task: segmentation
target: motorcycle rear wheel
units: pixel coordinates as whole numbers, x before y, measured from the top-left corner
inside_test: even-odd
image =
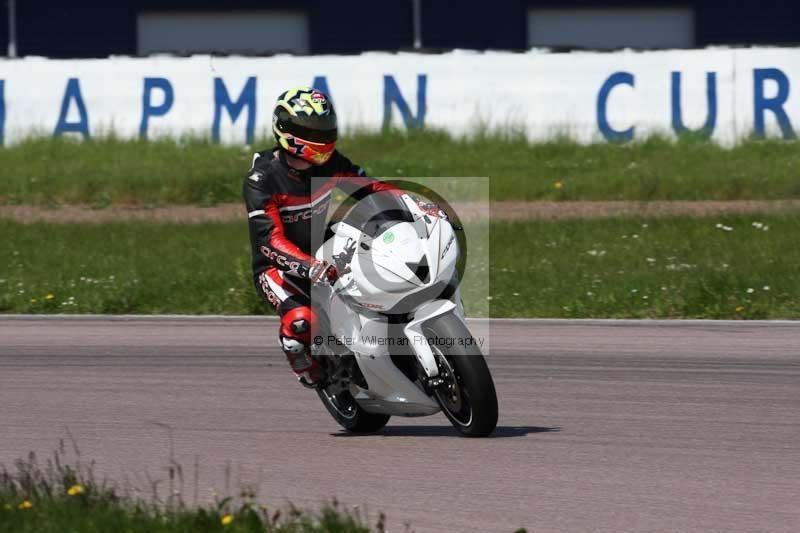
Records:
[[[469,437],[485,437],[490,435],[496,427],[498,418],[498,407],[495,387],[488,367],[482,354],[475,344],[468,346],[469,342],[457,342],[461,339],[468,341],[473,338],[461,319],[449,313],[430,320],[425,327],[425,333],[438,339],[453,340],[452,347],[449,343],[439,343],[431,346],[439,364],[440,376],[445,380],[445,384],[435,388],[434,395],[443,412],[457,430],[463,435]]]
[[[380,431],[388,422],[390,415],[370,413],[366,411],[357,403],[348,390],[344,390],[334,393],[326,389],[318,389],[317,392],[322,402],[331,415],[346,431],[354,433],[374,433]]]

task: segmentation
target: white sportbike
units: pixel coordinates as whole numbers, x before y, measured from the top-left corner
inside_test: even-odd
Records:
[[[487,436],[495,429],[498,415],[496,392],[490,372],[478,345],[465,324],[464,310],[458,287],[460,246],[456,228],[448,219],[427,215],[409,195],[396,196],[377,194],[361,202],[343,220],[332,223],[315,257],[336,265],[340,275],[334,286],[318,286],[313,289],[312,300],[322,311],[323,325],[312,346],[312,354],[322,363],[327,375],[316,391],[330,413],[342,427],[351,432],[375,432],[383,428],[391,416],[426,416],[442,411],[461,434],[472,437]]]

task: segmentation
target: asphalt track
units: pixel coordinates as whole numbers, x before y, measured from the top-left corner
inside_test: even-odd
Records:
[[[184,470],[184,498],[189,502],[253,484],[264,501],[312,506],[333,496],[372,514],[385,511],[391,531],[400,531],[407,521],[415,531],[511,531],[524,525],[530,531],[641,531],[800,532],[800,323],[495,321],[492,325],[490,362],[500,398],[501,419],[495,438],[475,440],[456,437],[442,416],[394,421],[382,436],[346,436],[338,430],[313,393],[295,384],[274,342],[274,323],[264,319],[96,318],[38,318],[0,317],[0,462],[7,464],[31,450],[48,455],[70,431],[79,445],[82,461],[95,460],[97,473],[146,489],[150,480],[165,479],[171,453]],[[486,322],[472,324],[484,333]]]

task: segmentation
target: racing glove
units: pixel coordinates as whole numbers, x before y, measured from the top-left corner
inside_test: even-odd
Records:
[[[314,260],[309,267],[309,279],[313,285],[323,283],[334,284],[338,278],[338,272],[335,266],[332,265],[325,261]]]

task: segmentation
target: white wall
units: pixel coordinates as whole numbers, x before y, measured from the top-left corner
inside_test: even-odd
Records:
[[[709,71],[716,76],[717,117],[712,139],[727,145],[753,132],[756,126],[755,69],[770,69],[763,84],[763,99],[776,97],[780,83],[787,92],[785,102],[763,113],[766,135],[785,136],[800,127],[800,49],[768,48],[758,49],[552,54],[534,51],[527,53],[478,53],[461,51],[440,55],[370,53],[357,56],[242,58],[191,57],[117,58],[98,60],[50,60],[39,58],[0,61],[0,79],[4,83],[3,129],[6,145],[29,133],[53,134],[64,106],[65,122],[94,136],[111,129],[124,136],[139,136],[142,125],[145,78],[163,78],[159,87],[171,88],[173,103],[165,113],[148,118],[147,136],[211,132],[215,113],[215,78],[220,78],[231,99],[236,100],[250,77],[254,103],[252,128],[256,134],[269,130],[272,106],[279,92],[289,87],[311,83],[318,76],[324,76],[339,114],[343,131],[358,126],[379,129],[388,115],[391,125],[405,126],[397,105],[395,83],[408,107],[408,123],[419,119],[418,100],[425,105],[424,125],[445,128],[457,134],[470,134],[479,123],[498,128],[514,125],[525,129],[531,139],[539,140],[566,133],[583,142],[605,139],[598,121],[598,94],[612,74],[624,72],[633,77],[634,86],[616,85],[607,94],[608,127],[620,132],[634,126],[633,138],[672,130],[672,72],[681,73],[683,120],[687,127],[696,128],[705,123],[707,110],[706,79]],[[245,106],[234,124],[225,108],[218,113],[220,138],[228,143],[244,141],[250,107]],[[69,78],[74,89],[79,86],[87,123],[82,126],[77,97],[64,98]],[[158,110],[165,98],[162,88],[152,89],[150,106]]]

